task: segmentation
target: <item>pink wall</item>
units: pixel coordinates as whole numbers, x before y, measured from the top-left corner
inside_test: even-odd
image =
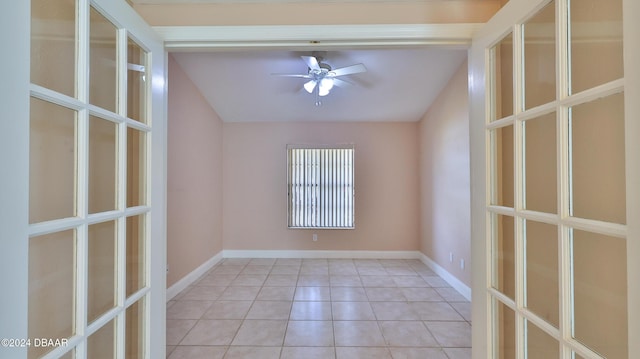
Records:
[[[418,236],[419,199],[417,195],[418,189],[418,150],[417,123],[224,123],[224,191],[223,224],[224,250],[375,250],[386,251],[419,249]],[[356,219],[356,230],[287,230],[286,159],[286,144],[336,144],[341,143],[355,143]],[[312,233],[318,233],[318,242],[312,242]]]
[[[223,129],[222,122],[178,64],[170,54],[168,65],[168,163],[167,253],[169,270],[166,286],[170,286],[222,250],[222,141]]]
[[[467,285],[471,284],[470,265],[470,177],[469,130],[467,65],[465,61],[433,104],[419,124],[420,152],[419,160],[420,168],[421,245],[420,249],[423,253]],[[465,260],[465,270],[460,269],[460,258]],[[449,262],[449,253],[453,253],[453,262]]]

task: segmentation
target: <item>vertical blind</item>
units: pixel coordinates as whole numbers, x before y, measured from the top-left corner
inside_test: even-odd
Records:
[[[288,228],[333,228],[350,229],[354,228],[354,146],[337,148],[297,148],[293,146],[287,146],[288,164]]]

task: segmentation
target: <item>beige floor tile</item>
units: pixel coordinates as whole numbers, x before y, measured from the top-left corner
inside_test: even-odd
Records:
[[[446,281],[441,278],[437,276],[426,276],[428,277],[423,277],[428,284],[433,287],[450,287],[450,286]]]
[[[365,290],[370,301],[374,302],[375,301],[389,302],[390,301],[400,301],[402,302],[407,300],[402,293],[402,292],[395,288],[366,288]]]
[[[196,281],[196,286],[217,286],[226,287],[236,278],[237,274],[210,274],[203,276],[197,283]]]
[[[365,289],[361,287],[331,287],[331,301],[368,301],[368,298]]]
[[[196,345],[213,346],[230,345],[236,333],[242,322],[241,320],[200,320],[183,339],[180,344],[183,345]]]
[[[279,258],[281,259],[276,259],[275,266],[282,265],[297,266],[299,267],[302,263],[302,259],[296,258]]]
[[[299,285],[296,290],[294,298],[295,301],[327,301],[331,300],[330,291],[330,287],[308,286],[301,286]]]
[[[362,283],[359,275],[332,275],[329,277],[330,285],[333,287],[362,287]]]
[[[249,261],[248,265],[267,265],[272,266],[275,264],[276,260],[275,258],[254,258]]]
[[[313,301],[296,301],[291,308],[290,320],[332,320],[331,302]]]
[[[171,319],[167,319],[166,324],[166,345],[176,345],[180,343],[180,342],[190,330],[194,327],[198,320]]]
[[[383,321],[379,323],[387,345],[394,347],[436,347],[439,345],[434,338],[429,332],[422,321]]]
[[[373,348],[351,347],[336,347],[336,358],[339,359],[392,359],[391,355],[388,349],[383,347],[381,348]]]
[[[469,302],[449,302],[449,303],[465,320],[470,321],[471,321],[471,303]]]
[[[417,275],[417,272],[412,268],[408,266],[389,266],[384,268],[389,275]]]
[[[262,287],[248,287],[241,286],[237,287],[227,287],[218,300],[255,300],[256,297],[261,288]]]
[[[284,338],[287,322],[286,320],[245,320],[241,326],[231,345],[234,346],[282,346]]]
[[[329,275],[321,275],[317,274],[311,275],[305,275],[301,274],[298,279],[298,286],[329,286]]]
[[[257,295],[256,300],[263,300],[286,301],[291,301],[293,300],[296,287],[292,286],[293,287],[263,287]]]
[[[210,273],[216,275],[221,274],[232,275],[230,274],[236,275],[240,273],[244,268],[244,265],[222,265],[213,269]]]
[[[281,319],[288,320],[290,314],[292,302],[288,301],[255,301],[247,314],[246,319]]]
[[[398,287],[411,287],[415,288],[420,287],[431,287],[421,276],[416,275],[414,276],[391,276],[392,279]]]
[[[223,266],[231,265],[244,266],[248,264],[251,260],[250,258],[226,258],[219,264]]]
[[[468,300],[457,291],[453,288],[449,287],[448,288],[442,287],[444,288],[435,288],[438,293],[447,301],[452,302],[464,302]]]
[[[335,321],[334,324],[335,340],[336,346],[374,346],[385,346],[385,341],[381,331],[376,321]]]
[[[443,347],[471,347],[471,326],[466,322],[441,322],[425,321],[426,326],[438,342]]]
[[[448,359],[448,358],[442,349],[438,348],[390,348],[391,356],[392,354],[393,359]]]
[[[445,301],[434,288],[399,288],[402,294],[410,301]]]
[[[325,265],[308,265],[304,263],[300,266],[300,270],[299,274],[302,275],[308,276],[321,275],[328,276],[329,274],[329,269],[328,265],[324,264]]]
[[[334,346],[333,326],[331,321],[289,321],[286,333],[284,345],[287,346]]]
[[[264,283],[264,286],[296,286],[298,279],[298,274],[270,274]]]
[[[226,355],[225,355],[224,359],[277,359],[280,357],[281,347],[234,347],[229,348]]]
[[[410,359],[471,359],[471,303],[418,259],[257,259],[225,259],[167,303],[167,358],[183,358],[316,359],[373,359],[377,358]]]
[[[405,302],[370,302],[371,305],[377,320],[420,320],[418,313],[414,312],[409,304]]]
[[[369,302],[332,302],[332,308],[333,320],[377,320],[370,305]]]
[[[300,265],[281,265],[277,264],[272,267],[270,274],[292,275],[298,275],[300,271]]]
[[[252,301],[215,301],[202,317],[204,319],[244,319],[250,308],[253,303]]]
[[[166,356],[168,359],[170,355],[175,348],[175,346],[171,345],[172,346],[167,345],[169,346],[166,346]]]
[[[168,359],[222,359],[224,356],[227,349],[226,347],[202,346],[177,346]]]
[[[472,359],[471,348],[444,348],[444,350],[447,355],[449,359]]]
[[[335,349],[332,347],[283,347],[280,359],[335,359]]]
[[[421,320],[434,321],[463,321],[464,319],[449,303],[445,302],[411,302],[410,305],[412,308],[418,315]]]
[[[167,319],[197,319],[201,318],[208,308],[212,305],[213,301],[205,301],[179,300],[167,310]]]
[[[208,301],[216,300],[224,291],[226,287],[212,286],[194,286],[183,296],[182,296],[180,300],[210,300]]]
[[[272,266],[268,265],[246,265],[240,273],[241,274],[254,274],[267,275],[270,273]]]
[[[387,275],[383,268],[384,273],[381,275],[361,275],[361,280],[364,287],[385,287],[394,288],[398,286],[391,276]]]
[[[266,279],[267,275],[265,274],[240,274],[231,282],[230,286],[262,286]]]

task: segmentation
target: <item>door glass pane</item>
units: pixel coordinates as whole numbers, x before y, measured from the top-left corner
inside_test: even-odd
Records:
[[[556,44],[555,35],[556,31],[555,22],[555,1],[552,1],[531,18],[523,24],[524,40],[524,95],[525,109],[529,109],[555,100],[556,96]]]
[[[116,302],[116,294],[115,290],[116,282],[116,226],[115,221],[101,223],[88,226],[88,322],[90,323],[101,315],[115,306]]]
[[[89,102],[92,104],[113,112],[117,111],[117,68],[116,64],[117,48],[117,30],[115,26],[95,9],[91,6],[90,15],[90,77]]]
[[[495,92],[493,97],[495,101],[495,109],[496,113],[493,119],[498,119],[513,115],[513,36],[510,32],[506,37],[501,40],[492,50],[494,65],[493,73],[494,79],[494,88]]]
[[[527,359],[549,359],[560,358],[559,343],[558,341],[532,323],[527,320]]]
[[[30,139],[29,210],[29,223],[35,223],[50,220],[76,216],[75,199],[76,150],[76,111],[39,99],[31,98],[30,131]]]
[[[556,164],[556,113],[554,112],[543,116],[529,120],[524,122],[525,144],[524,143],[525,169],[525,208],[531,210],[557,214],[557,184],[556,175],[557,171]]]
[[[625,154],[624,95],[620,93],[576,106],[571,108],[571,139],[572,215],[576,217],[626,224]]]
[[[147,95],[147,87],[146,82],[148,78],[147,67],[147,54],[139,45],[129,38],[127,51],[128,57],[127,80],[127,117],[146,123],[147,121],[146,105]]]
[[[145,133],[128,127],[127,132],[127,206],[132,207],[146,204],[145,187],[146,168]]]
[[[75,359],[76,357],[75,348],[74,348],[68,352],[59,358],[62,359]]]
[[[493,227],[493,287],[513,299],[515,298],[515,253],[514,218],[509,216],[499,215],[493,215],[494,222]]]
[[[144,300],[139,300],[130,306],[126,311],[125,343],[126,359],[133,359],[144,358],[145,335],[144,330]]]
[[[493,320],[493,334],[495,343],[494,348],[496,352],[493,357],[503,359],[516,359],[515,324],[515,315],[514,311],[502,303],[495,299],[493,307],[494,311]]]
[[[526,306],[534,313],[553,325],[558,329],[559,317],[559,291],[558,287],[559,283],[558,264],[558,234],[556,226],[533,221],[526,221]]]
[[[627,358],[627,267],[626,240],[578,230],[573,230],[574,318],[574,337],[585,345],[607,358]]]
[[[514,152],[513,125],[509,125],[492,131],[492,140],[495,154],[493,180],[494,192],[492,198],[491,204],[509,207],[514,207]]]
[[[68,338],[75,334],[74,320],[75,316],[75,230],[69,230],[35,237],[29,239],[29,288],[28,311],[28,332],[29,338],[44,338],[59,339]],[[28,349],[28,358],[38,358],[55,348],[51,347],[31,345]]]
[[[90,115],[89,127],[89,213],[94,213],[116,209],[116,131],[117,127],[115,123]]]
[[[139,215],[126,218],[126,280],[127,284],[126,289],[126,293],[127,297],[134,293],[145,286],[145,234],[144,215]]]
[[[74,0],[31,0],[31,82],[47,88],[72,97],[76,96],[76,41],[77,37],[76,30],[76,4]]]
[[[570,0],[571,65],[571,92],[576,93],[601,84],[623,77],[622,12],[622,0]]]
[[[115,341],[115,320],[112,320],[102,327],[90,336],[87,341],[87,358],[94,359],[112,359],[116,358],[115,351],[116,344]]]

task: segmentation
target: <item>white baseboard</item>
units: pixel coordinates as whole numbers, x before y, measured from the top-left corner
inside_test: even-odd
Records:
[[[345,258],[368,259],[419,259],[421,254],[419,251],[362,251],[340,250],[223,250],[223,258],[307,258],[311,259],[320,258],[330,258],[334,259]]]
[[[191,272],[168,288],[167,287],[166,295],[167,301],[171,300],[178,294],[194,282],[209,270],[216,264],[223,259],[222,250]]]
[[[431,259],[422,253],[419,253],[421,261],[448,283],[455,289],[463,296],[468,300],[471,301],[472,295],[471,288],[465,284]]]

